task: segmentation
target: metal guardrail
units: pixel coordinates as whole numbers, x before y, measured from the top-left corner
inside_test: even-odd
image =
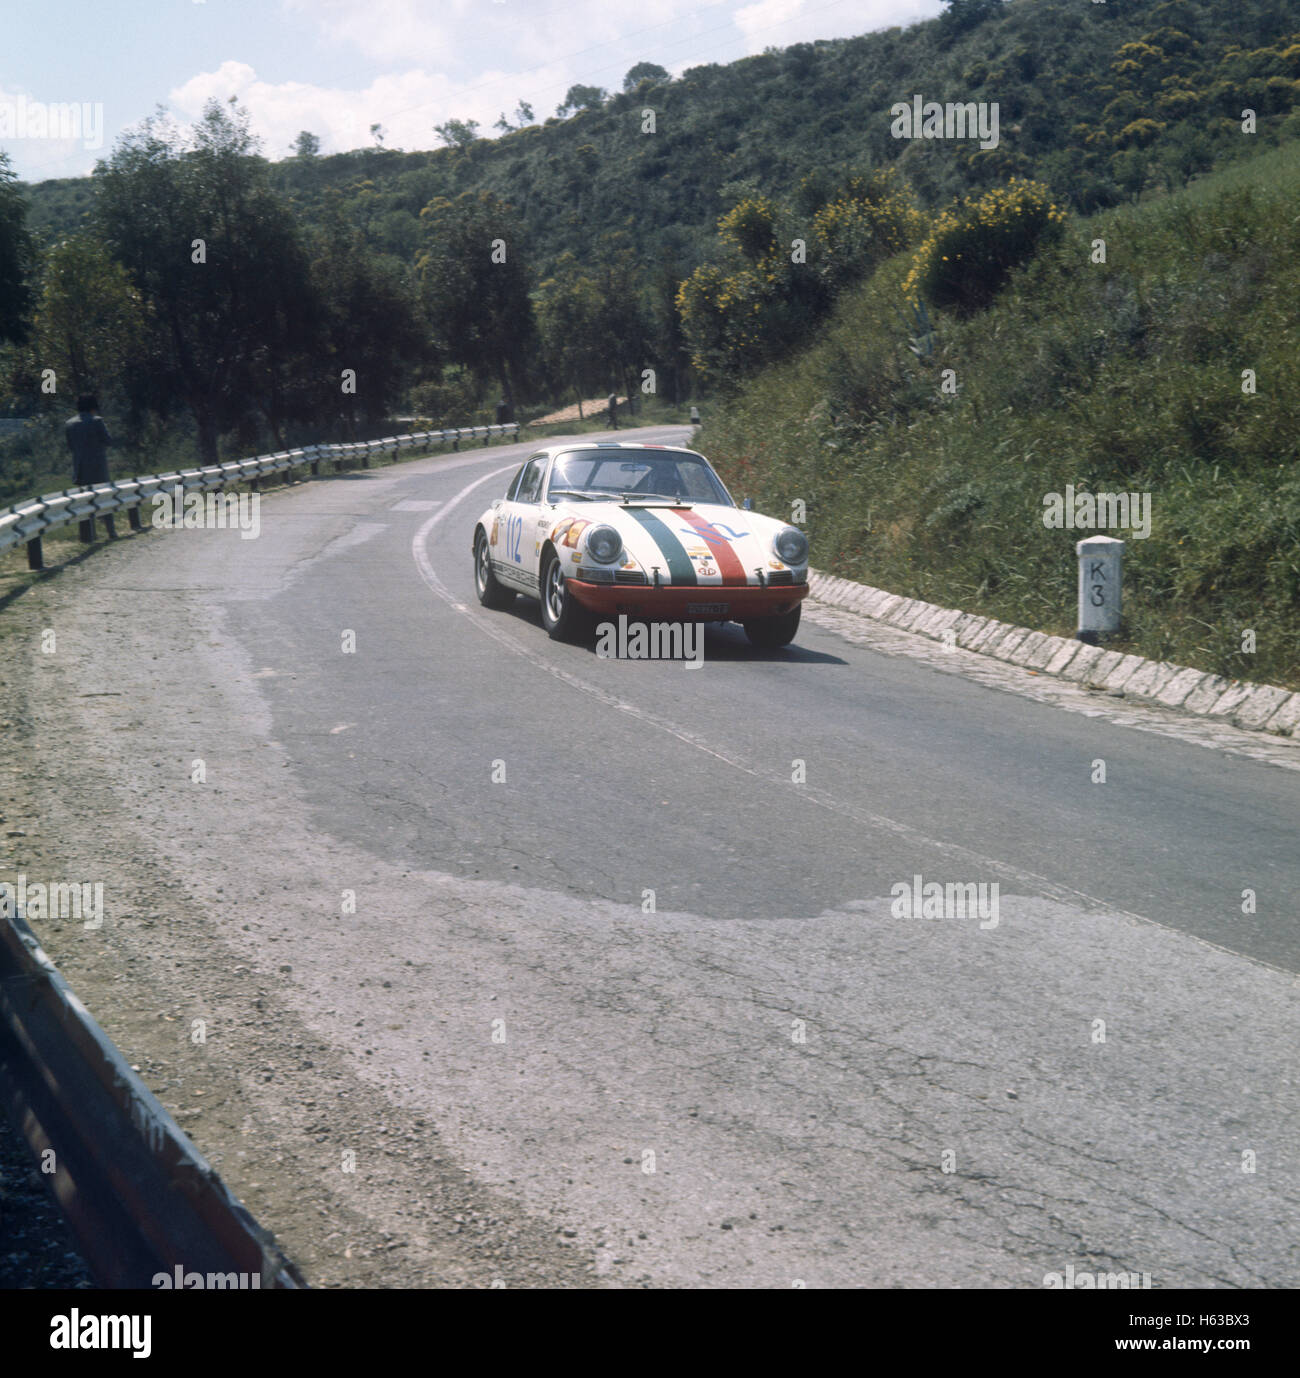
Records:
[[[50,1177],[50,1185],[98,1284],[108,1288],[150,1288],[162,1273],[169,1287],[302,1288],[306,1283],[269,1234],[234,1195],[150,1091],[67,985],[21,916],[0,917],[0,1091],[16,1125]]]
[[[309,466],[313,474],[319,474],[321,462],[343,463],[357,459],[367,468],[371,457],[449,443],[458,451],[461,441],[481,439],[486,446],[494,435],[520,437],[518,423],[505,424],[413,433],[369,441],[316,445],[207,467],[136,478],[53,493],[0,510],[0,552],[26,542],[30,569],[43,569],[42,534],[57,527],[126,511],[132,529],[141,530],[139,508],[156,494],[181,488],[185,492],[217,489],[233,483],[258,482],[261,478]]]

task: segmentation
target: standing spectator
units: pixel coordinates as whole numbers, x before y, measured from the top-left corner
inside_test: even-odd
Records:
[[[102,418],[98,414],[98,399],[92,394],[81,394],[77,401],[78,415],[66,423],[65,431],[67,442],[73,456],[73,479],[76,486],[82,487],[110,482],[107,451],[113,441]],[[88,543],[94,539],[94,517],[80,523],[80,540]],[[114,517],[111,513],[104,516],[108,536],[112,539],[116,537]]]
[[[616,394],[612,393],[608,397],[608,410],[609,418],[612,429],[618,430],[617,411],[618,400]]]

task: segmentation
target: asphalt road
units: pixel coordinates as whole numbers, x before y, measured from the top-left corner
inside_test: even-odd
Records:
[[[531,447],[518,446],[326,480],[266,499],[259,541],[218,533],[153,535],[92,576],[107,607],[153,597],[203,604],[221,625],[221,648],[194,670],[194,694],[220,689],[192,729],[217,774],[228,758],[265,825],[236,826],[230,794],[164,800],[212,864],[253,879],[296,856],[303,869],[254,906],[291,975],[281,997],[318,1037],[354,1060],[378,1098],[428,1115],[469,1175],[506,1194],[524,1218],[571,1223],[601,1278],[665,1285],[1037,1286],[1064,1267],[1150,1275],[1151,1286],[1296,1286],[1295,979],[1300,952],[1297,772],[1074,713],[856,645],[806,619],[794,647],[757,654],[737,627],[707,632],[704,666],[611,660],[546,638],[532,602],[489,614],[473,598],[472,523]],[[914,878],[998,886],[996,919],[896,917],[890,894]],[[321,913],[353,889],[358,911],[342,932]],[[277,773],[261,767],[263,742],[283,761]]]

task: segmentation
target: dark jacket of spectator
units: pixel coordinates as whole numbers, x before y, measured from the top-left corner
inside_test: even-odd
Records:
[[[92,411],[82,411],[66,423],[65,432],[68,446],[72,453],[74,483],[80,486],[110,482],[107,449],[113,442],[103,419]]]

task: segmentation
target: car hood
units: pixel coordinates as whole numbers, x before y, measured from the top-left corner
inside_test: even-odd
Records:
[[[596,525],[611,525],[623,539],[624,556],[614,569],[641,570],[652,583],[655,568],[662,583],[717,585],[759,584],[776,572],[793,569],[777,558],[771,545],[774,537],[786,524],[754,512],[719,504],[693,503],[616,503],[581,502],[561,504],[549,535],[569,572],[576,572],[576,565],[594,563],[584,558],[586,534]]]

